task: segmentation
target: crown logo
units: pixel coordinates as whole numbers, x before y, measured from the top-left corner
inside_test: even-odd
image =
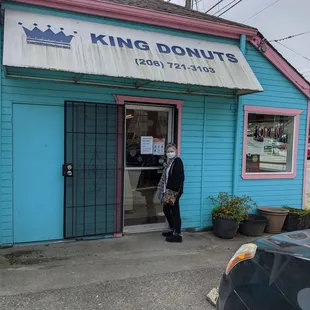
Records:
[[[27,44],[31,44],[45,46],[60,48],[69,49],[71,48],[71,42],[74,35],[70,35],[65,35],[64,30],[64,28],[60,28],[60,32],[56,33],[52,30],[51,29],[51,25],[47,25],[48,30],[47,28],[44,32],[38,28],[38,24],[34,23],[34,28],[31,30],[23,26],[21,22],[18,24],[22,26],[27,38]],[[75,35],[78,32],[74,31]]]

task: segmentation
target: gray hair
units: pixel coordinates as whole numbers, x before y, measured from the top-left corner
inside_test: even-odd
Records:
[[[168,143],[166,147],[166,151],[168,148],[172,148],[177,149],[177,147],[175,143]]]

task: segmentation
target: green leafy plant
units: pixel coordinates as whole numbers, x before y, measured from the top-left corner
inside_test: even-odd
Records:
[[[284,205],[282,208],[289,210],[290,213],[296,214],[302,216],[310,215],[310,209],[298,209],[287,206],[289,205]]]
[[[220,218],[233,219],[239,223],[243,221],[248,218],[248,213],[250,209],[257,208],[257,204],[253,201],[251,197],[246,196],[239,197],[228,193],[222,192],[215,196],[210,196],[209,198],[212,202],[215,207],[212,211],[212,218]]]

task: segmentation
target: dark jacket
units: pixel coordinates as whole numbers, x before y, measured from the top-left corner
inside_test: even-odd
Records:
[[[180,196],[183,192],[184,181],[185,179],[183,162],[180,158],[176,158],[173,163],[170,169],[167,182],[166,188],[172,190],[179,193]]]

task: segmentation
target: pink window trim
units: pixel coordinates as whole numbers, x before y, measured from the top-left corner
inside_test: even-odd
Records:
[[[303,190],[303,195],[302,204],[302,208],[305,209],[306,205],[306,197],[307,179],[307,170],[308,146],[308,139],[310,123],[310,98],[308,101],[308,107],[307,122],[306,137],[305,150],[304,167],[304,171]]]
[[[144,103],[148,104],[148,103],[164,105],[172,105],[176,106],[178,114],[178,123],[177,134],[177,138],[178,156],[180,156],[181,144],[181,139],[182,117],[182,108],[184,101],[182,100],[160,99],[156,98],[144,97],[126,96],[114,95],[117,104],[123,105],[127,102],[136,103]]]
[[[248,106],[244,106],[244,120],[243,143],[242,166],[242,178],[245,179],[287,179],[296,177],[297,160],[298,140],[298,135],[300,114],[304,111],[303,110],[289,109],[285,109],[265,107]],[[293,171],[288,173],[287,172],[269,173],[246,173],[246,163],[247,141],[248,117],[248,113],[266,114],[273,115],[285,115],[294,117],[294,135],[293,158]]]

